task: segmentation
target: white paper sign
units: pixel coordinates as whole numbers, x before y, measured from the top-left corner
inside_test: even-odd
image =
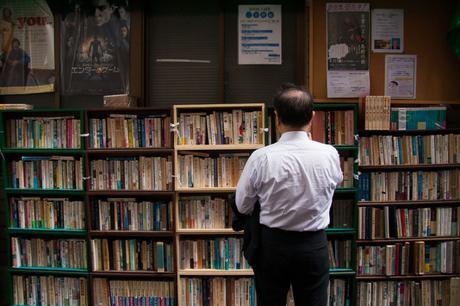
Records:
[[[238,62],[241,65],[256,64],[282,64],[281,41],[281,5],[239,5],[238,36]]]
[[[374,9],[372,12],[372,40],[371,47],[374,52],[387,53],[402,53],[404,49],[403,45],[404,43],[403,35],[404,31],[404,11],[401,9]]]
[[[416,55],[385,55],[385,95],[391,96],[392,99],[416,99],[416,73],[417,59]]]
[[[333,98],[349,98],[365,96],[369,95],[370,89],[369,75],[369,71],[328,71],[327,80],[327,89],[328,97]]]

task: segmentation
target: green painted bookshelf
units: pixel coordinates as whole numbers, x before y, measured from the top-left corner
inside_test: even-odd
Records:
[[[57,250],[49,244],[57,243],[69,252],[77,251],[67,247],[73,241],[81,247],[86,245],[87,234],[86,225],[80,221],[81,228],[73,228],[65,227],[63,213],[76,208],[69,205],[78,203],[80,209],[84,208],[85,191],[83,181],[83,171],[85,155],[85,145],[82,139],[84,132],[84,111],[77,109],[56,110],[52,109],[38,109],[40,110],[8,111],[0,111],[0,149],[3,156],[2,167],[4,182],[3,192],[7,230],[8,270],[8,304],[14,305],[13,287],[16,283],[13,278],[47,276],[81,278],[88,280],[89,272],[87,265],[73,268],[45,266],[34,266],[32,262],[47,260],[37,255],[38,250]],[[21,258],[24,251],[32,255],[30,259],[32,264]],[[71,259],[62,253],[59,258],[70,263]],[[79,258],[88,258],[84,246]],[[32,252],[25,251],[27,245]],[[48,223],[36,226],[42,222]],[[56,183],[57,188],[51,187]],[[57,177],[51,177],[54,173]],[[77,261],[71,263],[77,265]]]

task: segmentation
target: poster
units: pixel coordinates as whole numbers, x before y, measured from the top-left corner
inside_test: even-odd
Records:
[[[345,97],[358,97],[368,95],[370,90],[369,71],[369,18],[370,12],[368,3],[327,3],[326,9],[327,11],[327,73],[327,96],[332,98]]]
[[[416,55],[385,55],[385,95],[389,96],[393,99],[416,99],[416,73],[417,59]]]
[[[281,33],[281,20],[282,16],[281,5],[239,5],[238,34],[238,61],[239,65],[258,64],[260,65],[265,64],[271,65],[282,64]]]
[[[54,49],[54,24],[53,15],[46,1],[42,0],[2,0],[0,3],[0,12],[1,16],[0,23],[0,94],[25,94],[49,92],[54,91],[55,74]]]
[[[372,41],[371,45],[374,52],[387,53],[402,53],[404,49],[404,41],[403,37],[404,29],[404,11],[401,9],[374,9],[372,12]]]
[[[130,18],[128,0],[113,1],[103,0],[81,1],[69,0],[67,6],[70,10],[64,13],[61,31],[61,56],[62,92],[66,95],[82,94],[95,95],[105,95],[129,93],[129,56]]]

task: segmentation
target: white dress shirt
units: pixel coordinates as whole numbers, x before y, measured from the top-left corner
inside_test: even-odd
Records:
[[[269,227],[292,231],[316,231],[326,228],[329,223],[329,212],[334,191],[343,178],[338,151],[333,146],[320,143],[309,139],[307,133],[302,131],[284,132],[278,142],[257,150],[252,153],[245,166],[238,183],[236,193],[236,204],[239,211],[245,214],[252,212],[255,203],[258,199],[261,206],[260,223]]]

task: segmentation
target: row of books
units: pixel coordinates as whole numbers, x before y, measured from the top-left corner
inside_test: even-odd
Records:
[[[112,158],[103,160],[91,160],[90,165],[91,181],[90,188],[93,190],[154,190],[158,191],[167,190],[172,190],[172,164],[171,157],[151,157],[141,156],[139,157]]]
[[[108,118],[91,118],[89,121],[90,147],[99,149],[102,148],[159,148],[170,147],[171,143],[170,122],[170,117],[166,116],[151,116],[140,118],[135,114],[110,114]]]
[[[57,277],[51,276],[17,275],[13,275],[12,279],[13,295],[13,305],[30,305],[45,306],[49,305],[58,306],[75,305],[84,306],[88,305],[87,282],[85,278]]]
[[[233,213],[226,199],[218,197],[204,196],[189,196],[185,197],[181,197],[179,201],[179,228],[186,229],[216,229],[231,228],[231,225]]]
[[[458,217],[460,214],[460,207],[413,208],[399,208],[387,206],[383,208],[359,207],[359,220],[358,239],[382,239],[414,237],[447,236],[460,236],[460,228],[458,225]]]
[[[446,129],[446,119],[447,107],[443,106],[437,106],[433,107],[391,107],[390,124],[391,130],[431,130]]]
[[[212,278],[180,278],[180,287],[179,298],[181,305],[210,306],[210,305],[231,306],[257,306],[255,287],[255,282],[253,278],[230,278],[214,277]]]
[[[94,278],[92,282],[93,286],[93,305],[104,306],[133,306],[148,305],[152,306],[157,305],[172,306],[177,305],[175,295],[175,289],[174,282],[170,281],[160,281],[116,280],[110,280],[99,278]]]
[[[217,238],[206,239],[186,240],[182,240],[179,242],[180,254],[179,264],[181,269],[217,269],[221,270],[238,269],[248,269],[250,268],[241,251],[243,244],[243,238],[227,237],[221,238],[215,237]]]
[[[83,201],[74,201],[67,198],[51,198],[29,197],[24,197],[18,198],[12,197],[10,200],[10,227],[15,228],[48,229],[69,229],[76,230],[85,228],[85,211]]]
[[[328,241],[328,245],[329,263],[330,268],[350,268],[352,265],[352,259],[351,255],[352,245],[352,240],[334,240],[332,241]]]
[[[350,305],[351,300],[350,291],[350,284],[347,280],[343,279],[330,279],[329,282],[327,291],[328,291],[327,298],[328,296],[326,306],[346,306]]]
[[[353,227],[352,220],[354,205],[353,200],[341,199],[333,199],[331,210],[330,222],[329,227],[336,228],[349,228]]]
[[[200,145],[239,144],[262,144],[264,135],[262,130],[263,126],[262,115],[262,111],[245,111],[236,109],[230,112],[224,111],[214,111],[211,113],[199,112],[201,113],[180,113],[177,131],[179,136],[177,144],[182,145]]]
[[[342,170],[343,174],[343,179],[339,186],[340,187],[350,188],[354,186],[354,158],[348,157],[340,157],[340,166]]]
[[[74,268],[87,269],[87,256],[86,241],[78,239],[52,239],[48,240],[36,238],[11,237],[12,265],[14,267],[43,267],[66,268]]]
[[[365,123],[365,130],[390,130],[390,120],[391,96],[366,96],[365,99],[364,109]]]
[[[460,169],[455,170],[433,171],[411,171],[389,172],[381,172],[361,173],[359,180],[359,199],[366,201],[386,201],[409,200],[450,200],[459,198],[460,188]]]
[[[358,275],[407,275],[414,274],[418,275],[434,273],[445,273],[450,274],[458,272],[459,265],[460,241],[454,241],[426,243],[423,241],[416,241],[412,243],[407,242],[377,246],[359,246],[357,252],[357,261]]]
[[[14,160],[10,163],[11,183],[11,188],[28,189],[83,189],[82,158],[75,158],[71,156],[50,156],[46,157],[40,156],[23,156],[21,160]]]
[[[221,154],[216,157],[202,157],[194,155],[178,155],[178,167],[179,173],[178,181],[179,187],[186,188],[228,187],[235,187],[249,155],[245,153],[243,154],[236,153],[234,154]]]
[[[408,165],[431,164],[445,164],[460,163],[460,135],[449,134],[447,135],[428,135],[424,136],[420,135],[414,136],[381,136],[361,137],[360,142],[359,155],[360,165],[364,166],[373,165]]]
[[[459,305],[453,299],[455,294],[454,290],[455,286],[459,288],[460,278],[452,278],[445,280],[427,280],[415,281],[411,280],[401,281],[387,281],[359,282],[357,288],[358,306],[388,306],[397,305],[426,306],[450,306]]]
[[[354,117],[354,110],[337,110],[335,111],[315,111],[315,114],[312,119],[311,132],[312,139],[319,142],[334,145],[354,145],[355,140]]]
[[[173,220],[172,209],[172,201],[138,201],[134,198],[109,198],[106,200],[96,200],[92,204],[93,229],[105,231],[110,230],[143,231],[167,231],[172,229]]]
[[[81,147],[80,134],[80,120],[70,117],[26,117],[19,119],[13,119],[7,120],[7,127],[6,136],[7,146],[13,148],[42,148],[65,149],[73,148],[78,149]]]
[[[179,298],[181,305],[193,305],[208,306],[212,305],[233,306],[253,306],[257,305],[254,279],[246,277],[241,278],[231,277],[226,278],[218,277],[193,278],[185,277],[180,279],[180,287]],[[328,287],[328,293],[327,306],[345,306],[350,304],[350,284],[344,279],[330,279]],[[288,294],[287,306],[294,306],[294,301],[291,287]]]
[[[150,239],[125,239],[121,240],[97,239],[91,240],[92,267],[93,271],[144,271],[169,272],[173,272],[173,262],[172,243],[163,241],[158,241]]]

